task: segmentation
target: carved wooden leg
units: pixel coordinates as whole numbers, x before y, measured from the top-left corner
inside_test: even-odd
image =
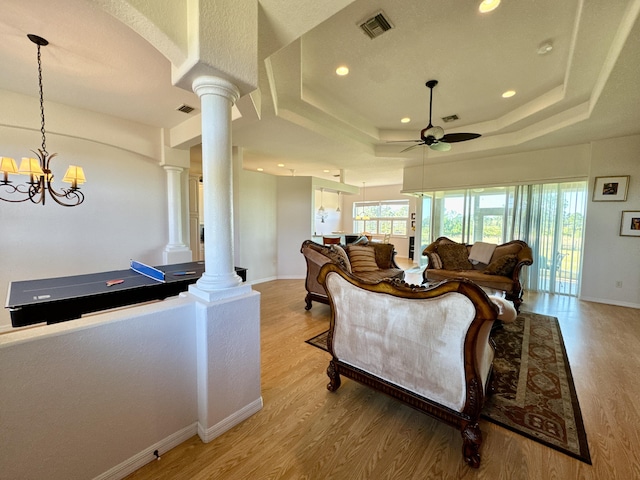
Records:
[[[477,422],[472,424],[468,424],[462,429],[463,447],[463,457],[468,465],[474,468],[478,468],[480,465],[480,458],[479,449],[482,442],[482,434]]]
[[[333,360],[331,360],[327,369],[327,374],[330,380],[329,384],[327,385],[327,389],[332,392],[337,390],[341,386],[341,381],[340,376],[336,368],[335,364]]]
[[[311,297],[309,293],[308,293],[305,298],[306,306],[305,305],[305,310],[309,310],[312,308]]]
[[[519,315],[520,311],[520,307],[523,302],[522,300],[522,296],[523,292],[518,293],[520,294],[515,294],[515,295],[507,293],[505,296],[505,299],[513,302],[515,310]]]

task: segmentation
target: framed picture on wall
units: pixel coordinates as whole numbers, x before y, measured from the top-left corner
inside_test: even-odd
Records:
[[[623,211],[622,213],[620,233],[621,236],[631,236],[640,237],[640,211]]]
[[[626,175],[627,176],[619,176],[597,177],[595,179],[594,191],[593,196],[593,201],[626,201],[628,185],[630,176]]]

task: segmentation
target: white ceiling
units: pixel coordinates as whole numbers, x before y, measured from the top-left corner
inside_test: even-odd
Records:
[[[588,142],[596,139],[640,133],[640,68],[640,25],[637,20],[640,0],[568,0],[504,1],[496,11],[483,16],[476,11],[479,0],[385,0],[374,2],[357,0],[260,64],[261,120],[249,114],[234,123],[233,143],[244,148],[244,167],[250,169],[264,168],[267,173],[331,178],[343,170],[347,183],[374,185],[401,183],[403,166],[423,162],[453,164],[456,160]],[[191,117],[175,110],[181,103],[199,107],[196,95],[170,85],[170,63],[142,38],[86,0],[0,0],[0,66],[0,89],[37,96],[36,49],[25,35],[32,32],[51,41],[42,51],[45,99],[169,129]],[[478,140],[454,144],[451,152],[436,152],[419,148],[401,155],[404,144],[388,144],[389,140],[417,139],[428,122],[428,90],[424,83],[433,78],[441,83],[434,89],[433,122],[449,132],[481,132]],[[376,39],[368,39],[357,24],[381,10],[395,27]],[[541,42],[552,41],[554,50],[543,57],[536,52]],[[344,63],[351,69],[347,77],[337,77],[334,69]],[[445,124],[439,118],[457,113],[461,120]],[[506,100],[500,94],[511,88],[518,93]],[[412,117],[409,124],[399,123],[404,116]]]

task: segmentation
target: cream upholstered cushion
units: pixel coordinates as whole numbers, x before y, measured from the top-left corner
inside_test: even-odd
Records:
[[[359,273],[370,272],[378,270],[378,266],[376,262],[374,247],[361,245],[348,245],[346,249],[353,273],[357,274]]]
[[[339,360],[458,411],[463,408],[466,398],[466,385],[464,375],[464,344],[466,333],[475,315],[475,309],[471,301],[464,295],[454,292],[430,299],[407,299],[368,291],[351,284],[334,271],[327,275],[325,286],[333,297],[335,325],[333,340],[333,350]],[[485,341],[478,350],[478,363],[483,382],[485,383],[493,357],[493,349]]]
[[[512,323],[517,317],[517,312],[513,304],[513,302],[499,296],[489,295],[489,299],[495,304],[498,309],[498,319],[506,323]]]

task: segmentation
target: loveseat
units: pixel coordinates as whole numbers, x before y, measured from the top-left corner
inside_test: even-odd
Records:
[[[405,272],[394,262],[395,250],[393,244],[372,243],[367,245],[351,244],[346,246],[336,245],[321,245],[310,240],[305,240],[301,247],[301,252],[304,256],[307,267],[305,286],[307,293],[305,300],[307,310],[311,309],[313,301],[328,304],[327,294],[323,286],[319,284],[317,280],[320,269],[325,264],[330,262],[338,265],[346,271],[355,275],[362,280],[370,282],[376,282],[384,279],[395,278],[402,280]]]
[[[505,298],[512,301],[518,312],[522,301],[523,290],[520,280],[521,269],[526,265],[532,265],[533,261],[531,248],[524,241],[516,240],[495,246],[489,250],[492,254],[483,262],[474,264],[469,260],[473,245],[460,244],[446,237],[440,237],[425,248],[422,255],[428,257],[428,263],[423,273],[423,283],[438,281],[454,278],[466,278],[481,286],[486,288],[505,292]],[[483,247],[490,247],[486,243]]]
[[[494,350],[489,335],[498,310],[483,290],[472,282],[463,279],[446,281],[432,287],[415,286],[398,281],[384,281],[374,284],[363,282],[334,263],[327,263],[321,268],[318,280],[325,288],[331,305],[331,318],[327,346],[332,357],[327,370],[330,381],[326,388],[333,392],[341,386],[340,375],[357,381],[391,396],[460,430],[462,435],[464,460],[472,467],[479,467],[482,434],[478,425],[478,420],[488,389],[494,355]]]

